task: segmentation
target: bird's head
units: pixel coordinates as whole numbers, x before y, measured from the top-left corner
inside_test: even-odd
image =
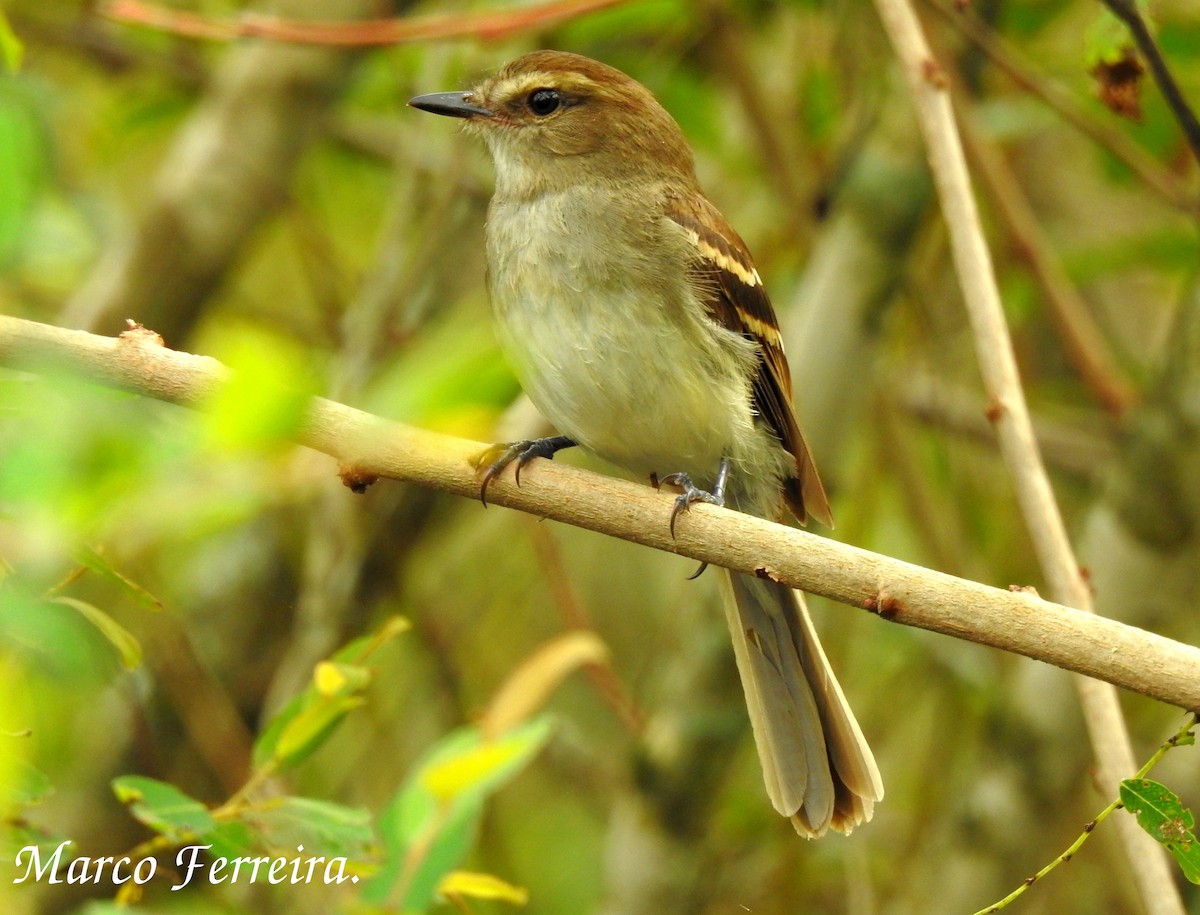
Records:
[[[470,90],[417,96],[408,105],[425,111],[464,119],[468,130],[484,138],[496,164],[498,191],[539,192],[585,182],[672,179],[695,180],[691,150],[676,122],[643,85],[613,67],[579,55],[555,51],[539,51],[520,56]]]

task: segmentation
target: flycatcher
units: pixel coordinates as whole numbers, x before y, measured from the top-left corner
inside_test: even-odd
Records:
[[[691,149],[678,125],[644,86],[612,67],[575,54],[541,50],[516,59],[469,91],[439,93],[412,98],[412,107],[465,120],[467,131],[483,138],[495,163],[496,183],[486,223],[487,279],[501,343],[530,399],[562,434],[500,447],[484,473],[483,488],[511,462],[519,470],[531,460],[579,444],[634,473],[676,485],[681,490],[672,519],[695,501],[714,502],[778,521],[787,509],[801,524],[811,517],[830,525],[829,503],[792,407],[791,380],[775,315],[745,244],[698,187]],[[721,571],[726,614],[769,798],[802,836],[817,837],[829,828],[845,833],[869,819],[884,790],[875,761],[821,647],[801,594],[775,582]]]

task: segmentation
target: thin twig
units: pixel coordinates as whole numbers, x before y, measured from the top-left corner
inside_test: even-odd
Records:
[[[1058,867],[1069,862],[1101,823],[1111,814],[1124,806],[1118,794],[1094,819],[1087,823],[1079,835],[1066,850],[1002,899],[979,911],[974,915],[990,915],[1003,909],[1018,898],[1036,882],[1042,879]],[[1196,715],[1192,714],[1178,731],[1162,744],[1155,753],[1139,771],[1130,778],[1134,780],[1143,779],[1163,759],[1166,753],[1178,746],[1197,723]]]
[[[1148,25],[1133,0],[1101,0],[1105,5],[1130,31],[1139,49],[1149,64],[1151,72],[1161,92],[1182,130],[1195,158],[1200,162],[1200,122],[1188,103],[1167,64]]]
[[[1056,601],[1092,613],[1092,597],[1074,553],[1037,445],[1001,303],[990,253],[987,247],[948,90],[949,81],[933,55],[909,0],[874,0],[911,90],[947,227],[951,249],[975,341],[977,358],[989,399],[988,416],[996,426],[1002,454],[1015,487],[1017,499],[1041,567]],[[1115,691],[1089,680],[1076,680],[1103,790],[1116,793],[1118,782],[1135,767],[1133,751]],[[1182,914],[1184,910],[1161,848],[1138,829],[1137,824],[1118,821],[1120,835],[1144,904],[1149,911]]]
[[[876,614],[884,619],[995,647],[1093,677],[1188,710],[1200,709],[1200,649],[1125,624],[1049,602],[1023,589],[1003,590],[941,573],[717,506],[697,505],[679,519],[675,538],[668,531],[675,497],[645,485],[590,473],[557,461],[536,461],[526,469],[519,487],[506,475],[489,486],[488,504],[503,505],[658,549],[778,581]],[[29,370],[74,374],[97,383],[195,408],[202,407],[229,380],[230,372],[214,359],[169,350],[144,329],[110,339],[0,315],[0,365]],[[343,480],[361,489],[380,478],[398,479],[477,500],[480,487],[475,465],[486,446],[391,422],[322,398],[313,398],[292,440],[338,459]]]
[[[1192,215],[1200,215],[1200,200],[1154,158],[1123,132],[1089,114],[1079,102],[1075,94],[1038,69],[1036,65],[971,14],[943,0],[924,0],[925,4],[938,13],[969,39],[998,67],[1020,86],[1056,112],[1066,121],[1120,160],[1153,191],[1171,205]]]
[[[493,40],[535,28],[545,28],[629,0],[553,0],[534,6],[466,13],[442,14],[352,22],[302,21],[248,13],[232,18],[219,18],[178,10],[139,0],[112,0],[104,9],[105,14],[113,19],[193,38],[224,41],[247,37],[268,38],[276,41],[331,46],[362,47],[470,36]]]

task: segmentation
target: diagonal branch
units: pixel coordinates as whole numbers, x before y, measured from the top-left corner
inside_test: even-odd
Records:
[[[976,353],[989,399],[988,415],[996,427],[1002,456],[1012,478],[1018,502],[1040,564],[1055,600],[1089,613],[1094,610],[1091,592],[1074,552],[1035,439],[988,247],[985,239],[950,98],[949,81],[932,54],[909,0],[874,0],[909,85],[949,234],[951,248],[975,342]],[[1134,753],[1115,690],[1083,677],[1076,684],[1098,770],[1098,781],[1103,791],[1116,795],[1119,781],[1135,771]],[[1148,910],[1157,913],[1183,913],[1182,903],[1171,882],[1164,851],[1129,818],[1118,819],[1118,830],[1141,897]]]
[[[1140,13],[1134,0],[1102,0],[1105,6],[1126,25],[1139,49],[1149,64],[1151,72],[1161,92],[1182,130],[1195,158],[1200,162],[1200,123],[1169,68],[1147,23]]]
[[[666,551],[754,574],[767,575],[798,588],[874,612],[882,618],[1013,652],[1125,688],[1189,710],[1200,709],[1200,649],[1123,624],[1046,601],[1027,591],[989,587],[715,506],[698,505],[680,520],[674,540],[667,529],[674,498],[643,485],[591,473],[556,462],[539,461],[526,470],[521,488],[507,476],[489,486],[488,501]],[[137,329],[112,339],[0,315],[0,366],[47,372],[68,372],[100,384],[191,407],[201,406],[231,375],[217,360],[166,349],[152,332]],[[394,423],[335,402],[314,397],[294,440],[337,459],[346,483],[365,484],[389,477],[477,499],[480,484],[473,465],[483,445]]]

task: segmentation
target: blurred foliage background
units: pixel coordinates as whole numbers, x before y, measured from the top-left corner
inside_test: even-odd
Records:
[[[916,128],[872,6],[860,0],[634,0],[548,26],[363,49],[197,38],[111,19],[92,2],[8,0],[10,71],[0,82],[0,312],[112,335],[134,318],[180,349],[217,356],[245,374],[202,414],[48,375],[6,369],[0,376],[0,785],[5,785],[0,897],[5,912],[105,912],[118,887],[12,882],[15,851],[32,841],[93,857],[128,854],[154,835],[111,784],[136,792],[161,782],[219,812],[244,786],[299,810],[293,833],[256,807],[225,840],[293,855],[300,834],[365,866],[395,859],[396,805],[430,757],[497,719],[500,688],[519,670],[547,672],[543,646],[578,628],[599,640],[560,648],[562,683],[534,690],[512,754],[460,779],[470,802],[447,862],[528,891],[527,912],[969,913],[999,898],[1061,851],[1101,807],[1070,677],[1057,670],[814,601],[824,642],[878,758],[888,792],[873,821],[850,837],[803,843],[767,804],[711,576],[687,582],[692,563],[498,509],[389,482],[351,495],[330,460],[287,444],[298,400],[264,393],[264,381],[485,442],[540,431],[490,335],[480,234],[492,176],[485,156],[450,123],[404,109],[412,94],[460,88],[525,50],[552,46],[604,59],[649,85],[694,142],[703,185],[751,246],[785,327],[802,419],[833,497],[837,539],[998,586],[1042,583],[987,423],[972,348]],[[979,0],[963,11],[925,0],[918,7],[955,91],[1025,382],[1060,499],[1104,613],[1194,644],[1200,636],[1200,317],[1197,164],[1151,81],[1114,85],[1128,37],[1095,0]],[[141,904],[159,912],[367,911],[388,903],[352,884],[194,886],[173,893],[169,851]],[[1119,848],[1103,827],[1069,866],[1032,888],[1019,912],[1140,912]],[[222,0],[191,0],[171,8],[226,23],[245,11],[316,20],[524,11],[513,3],[290,0],[250,7]],[[1200,9],[1190,0],[1153,3],[1157,39],[1187,98],[1200,102]],[[1144,758],[1182,722],[1179,710],[1123,696],[1136,746]],[[1195,749],[1179,749],[1156,772],[1194,805],[1200,796]],[[373,632],[369,660],[353,644],[313,687],[314,666]],[[469,912],[509,911],[520,899],[484,901],[467,891]],[[301,719],[284,751],[277,730]],[[559,458],[613,472],[581,454]]]

